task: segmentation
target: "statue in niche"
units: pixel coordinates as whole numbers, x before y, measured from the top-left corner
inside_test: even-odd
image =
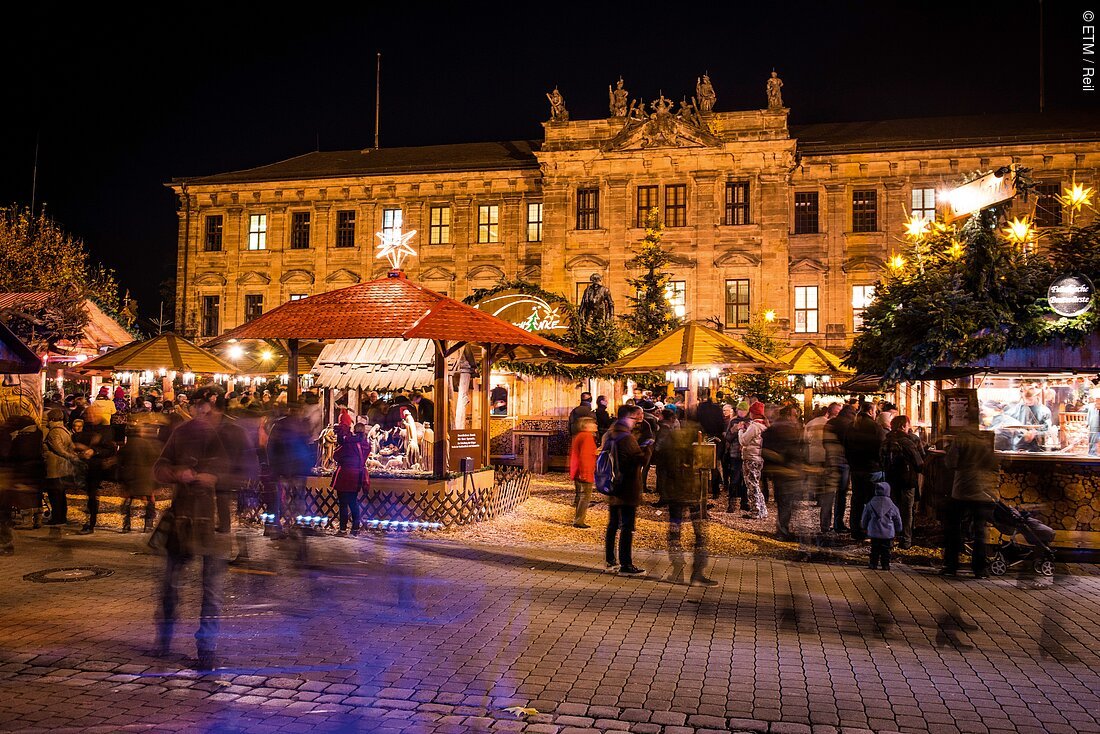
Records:
[[[768,100],[768,110],[778,110],[783,108],[783,104],[781,92],[783,85],[782,80],[778,77],[777,72],[773,70],[766,84],[766,89]]]
[[[704,74],[701,78],[697,78],[696,91],[699,111],[703,113],[708,113],[712,112],[716,99],[716,95],[712,84],[707,74]]]
[[[551,104],[551,122],[567,122],[569,118],[569,114],[564,105],[564,99],[556,85],[554,90],[546,95]]]
[[[593,325],[601,321],[614,319],[614,303],[609,289],[602,284],[602,276],[595,272],[590,278],[590,283],[583,293],[577,308],[577,312],[582,322],[587,325]]]
[[[620,77],[613,91],[609,84],[609,104],[611,115],[614,117],[623,118],[627,116],[628,108],[628,92],[624,87],[624,80]]]

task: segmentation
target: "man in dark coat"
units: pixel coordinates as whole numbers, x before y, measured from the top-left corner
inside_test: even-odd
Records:
[[[909,431],[910,422],[908,416],[896,415],[891,419],[891,430],[885,437],[882,448],[882,462],[891,497],[898,508],[902,519],[902,528],[900,532],[899,548],[904,549],[911,547],[913,535],[913,518],[917,487],[921,470],[924,464],[924,452],[918,440]]]
[[[658,435],[654,456],[658,475],[658,486],[662,501],[668,507],[669,519],[668,538],[670,559],[672,566],[669,578],[673,583],[682,584],[684,580],[685,557],[681,541],[681,526],[686,517],[693,525],[694,544],[690,583],[696,586],[713,586],[718,583],[704,576],[707,561],[706,534],[706,523],[700,498],[699,473],[695,465],[695,450],[694,445],[700,426],[685,421],[679,427],[662,429]]]
[[[624,406],[619,407],[618,418],[604,437],[601,450],[608,450],[613,443],[617,454],[619,474],[612,494],[608,497],[609,519],[605,537],[605,557],[607,570],[626,576],[643,576],[645,571],[634,566],[632,559],[632,543],[637,509],[642,497],[642,472],[646,455],[632,434],[635,424],[642,420],[642,411],[636,406]],[[618,564],[616,560],[616,536],[618,536]]]
[[[298,492],[304,491],[306,476],[310,474],[315,458],[309,444],[308,426],[302,418],[300,407],[296,404],[288,405],[287,414],[273,424],[268,439],[267,450],[270,472],[276,483],[272,511],[275,516],[275,524],[281,528],[283,517],[284,502],[288,499],[296,497]]]
[[[175,521],[166,530],[166,566],[161,589],[161,600],[157,622],[156,654],[165,656],[169,651],[175,622],[177,618],[178,589],[183,569],[192,558],[199,557],[202,562],[202,597],[199,629],[196,634],[198,657],[197,670],[214,669],[219,621],[223,599],[223,580],[229,537],[222,529],[227,524],[218,518],[217,486],[221,477],[231,472],[230,457],[218,435],[214,414],[218,397],[217,389],[204,387],[195,392],[191,411],[192,419],[180,425],[171,435],[154,467],[154,476],[158,482],[174,486],[171,514]]]
[[[435,406],[433,401],[427,398],[421,391],[417,390],[412,393],[411,403],[416,407],[418,415],[418,421],[422,423],[435,423]]]
[[[569,431],[571,436],[576,434],[578,430],[577,423],[582,418],[594,418],[592,407],[592,396],[590,392],[582,392],[580,398],[580,403],[574,407],[569,415],[568,422]]]
[[[874,496],[875,486],[878,482],[885,481],[880,458],[882,443],[886,434],[875,419],[875,409],[873,404],[865,401],[861,405],[858,414],[844,433],[842,440],[848,464],[851,471],[852,493],[850,522],[853,541],[862,541],[866,536],[860,524],[864,505]]]
[[[698,423],[705,437],[716,445],[716,456],[722,456],[725,452],[723,436],[725,432],[726,422],[723,416],[723,409],[713,398],[712,394],[708,391],[705,400],[698,405],[696,413]],[[710,489],[712,497],[718,498],[721,486],[721,478],[719,469],[715,468],[711,473]]]
[[[946,466],[954,471],[951,498],[945,518],[945,539],[943,575],[956,576],[963,543],[964,519],[970,518],[970,537],[973,548],[971,559],[974,576],[981,579],[988,576],[987,564],[986,525],[992,521],[994,507],[999,498],[998,481],[998,463],[993,447],[993,437],[987,432],[961,429],[946,453]]]
[[[798,421],[794,407],[786,406],[780,410],[776,422],[766,429],[762,437],[762,446],[765,465],[764,470],[774,484],[777,509],[777,536],[780,541],[791,541],[796,539],[792,524],[794,510],[800,497],[805,467],[805,453],[801,426]]]
[[[607,397],[602,395],[597,398],[594,414],[597,424],[597,439],[601,437],[610,427],[614,419],[611,416],[608,410],[608,401]]]
[[[844,515],[847,505],[848,494],[850,479],[850,468],[844,450],[844,438],[855,417],[855,411],[851,406],[846,404],[841,409],[837,416],[828,420],[826,426],[829,435],[839,449],[830,454],[833,464],[834,475],[836,483],[836,493],[833,517],[833,528],[836,533],[843,533],[848,532],[848,528],[844,523]]]

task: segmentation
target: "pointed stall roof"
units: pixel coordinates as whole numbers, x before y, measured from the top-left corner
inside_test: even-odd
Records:
[[[470,306],[409,281],[401,271],[393,271],[386,277],[286,303],[211,340],[207,347],[234,339],[307,339],[322,340],[383,338],[430,339],[501,345],[523,345],[570,354],[571,350]]]
[[[753,348],[733,337],[697,323],[691,322],[643,346],[605,368],[605,372],[636,374],[671,370],[712,369],[746,372],[789,369],[789,365]]]
[[[175,334],[167,333],[142,341],[132,343],[85,363],[79,368],[80,372],[105,374],[118,371],[137,371],[166,369],[178,372],[190,372],[202,374],[236,374],[239,370],[230,363],[205,350],[186,339]]]
[[[789,373],[799,375],[812,375],[848,376],[855,373],[843,365],[843,358],[811,342],[807,342],[782,355],[781,360],[791,365]]]

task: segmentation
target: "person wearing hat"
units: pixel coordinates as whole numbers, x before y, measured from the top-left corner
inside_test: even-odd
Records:
[[[749,507],[743,475],[743,463],[739,437],[741,428],[749,423],[749,401],[742,400],[732,407],[723,436],[724,453],[722,459],[725,488],[727,492],[727,513],[735,513],[735,501],[740,499],[740,509],[744,512],[749,512]]]
[[[101,386],[96,398],[91,404],[88,409],[85,418],[86,422],[92,425],[110,425],[112,417],[117,409],[114,401],[107,386]]]
[[[64,412],[59,408],[51,408],[47,414],[47,429],[42,451],[45,463],[46,490],[51,506],[51,516],[46,525],[58,526],[67,524],[67,490],[75,484],[75,472],[77,464],[93,455],[91,449],[79,453],[73,442],[71,434],[64,424]]]
[[[768,427],[764,403],[756,402],[749,406],[749,421],[740,429],[739,444],[741,448],[743,467],[743,474],[749,506],[748,518],[760,520],[767,518],[768,512],[761,487],[761,477],[764,463],[762,449],[763,434]]]

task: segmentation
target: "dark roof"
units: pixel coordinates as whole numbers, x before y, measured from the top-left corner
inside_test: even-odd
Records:
[[[174,178],[173,183],[210,184],[256,182],[387,174],[429,173],[455,171],[538,169],[538,163],[533,152],[540,147],[539,141],[520,140],[514,141],[339,151],[310,153],[272,164],[244,170],[199,177]]]
[[[1095,141],[1100,140],[1100,114],[1094,113],[1014,113],[951,117],[920,118],[842,123],[825,123],[790,126],[791,136],[797,139],[799,150],[804,154],[814,155],[901,150],[917,150],[994,145]]]
[[[35,374],[43,367],[41,359],[1,322],[0,324],[0,373],[7,374]]]

